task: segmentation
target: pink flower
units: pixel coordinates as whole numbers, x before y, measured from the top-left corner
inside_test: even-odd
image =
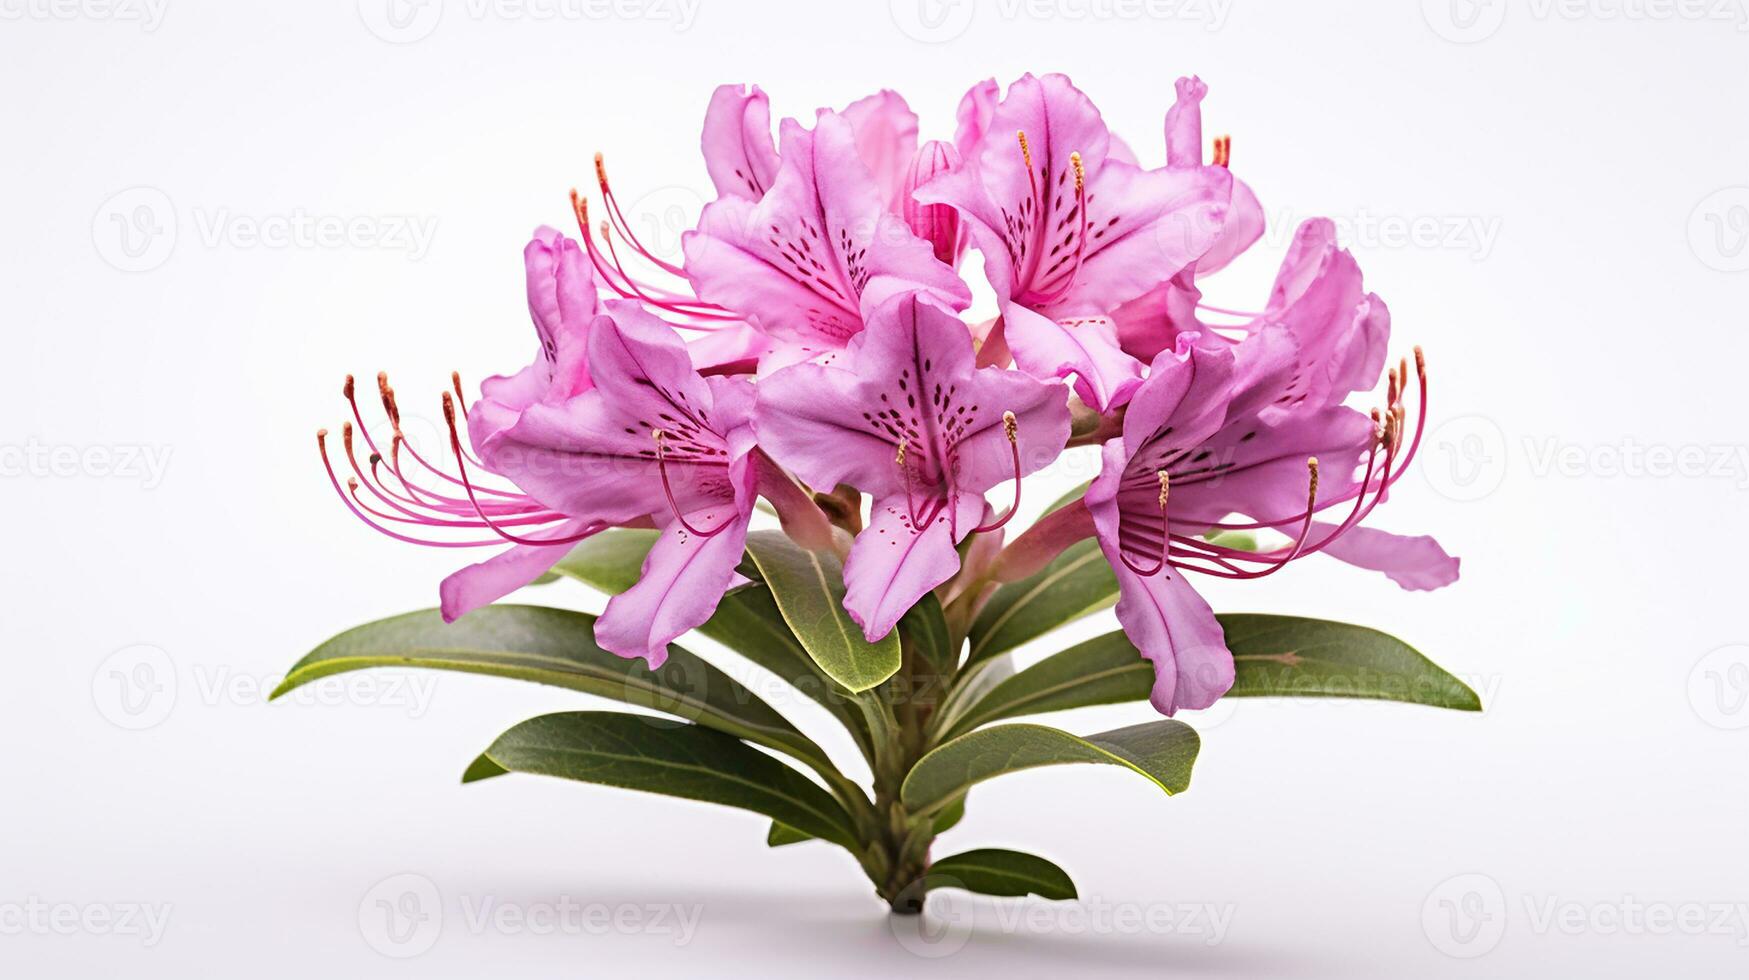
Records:
[[[1040,382],[1014,371],[975,367],[970,333],[955,315],[914,294],[897,298],[875,311],[851,352],[848,369],[802,363],[760,381],[754,427],[763,450],[812,487],[830,488],[844,482],[874,496],[871,523],[855,538],[846,563],[846,608],[871,641],[883,637],[920,596],[952,578],[961,565],[954,547],[970,533],[999,528],[1008,517],[979,526],[986,509],[983,493],[1006,479],[1017,480],[1054,460],[1067,440],[1069,418],[1063,386]]]
[[[1231,192],[1231,178],[1222,167],[1141,169],[1113,141],[1093,103],[1061,75],[1025,76],[1015,83],[983,123],[983,94],[970,95],[961,108],[962,127],[983,133],[961,167],[918,190],[919,202],[951,205],[961,212],[985,260],[985,272],[1000,301],[1006,339],[1018,366],[1040,377],[1073,377],[1081,400],[1101,410],[1122,404],[1142,379],[1142,365],[1120,349],[1109,313],[1195,261],[1217,240]]]
[[[1208,346],[1192,335],[1181,336],[1177,350],[1159,355],[1125,415],[1122,434],[1103,445],[1101,471],[1084,498],[1095,535],[1117,574],[1120,590],[1117,614],[1128,635],[1157,668],[1152,701],[1164,713],[1211,705],[1232,683],[1232,661],[1213,613],[1184,578],[1187,571],[1228,579],[1260,578],[1319,551],[1385,572],[1407,588],[1434,588],[1456,579],[1458,563],[1428,538],[1401,539],[1368,529],[1353,533],[1406,469],[1419,443],[1421,423],[1404,451],[1406,364],[1391,371],[1386,409],[1367,415],[1339,404],[1341,394],[1328,382],[1330,365],[1345,361],[1353,336],[1323,348],[1298,346],[1285,329],[1271,328],[1235,346]],[[1240,551],[1205,539],[1209,531],[1262,529],[1286,532],[1292,543],[1262,552]],[[1417,363],[1424,419],[1425,376],[1418,350]],[[1315,515],[1334,509],[1335,522],[1317,522]]]
[[[868,145],[887,145],[852,126],[859,102],[843,115],[823,110],[810,131],[791,119],[783,122],[778,170],[760,198],[726,194],[705,208],[697,230],[685,235],[686,274],[702,303],[745,319],[775,339],[816,349],[841,349],[862,327],[869,312],[894,295],[920,290],[955,310],[971,301],[966,285],[890,210],[910,157],[897,165],[889,186],[871,170],[862,154]],[[891,110],[867,109],[859,114],[889,120],[879,132],[892,137]],[[884,169],[891,161],[891,153],[878,155]],[[896,154],[908,141],[894,136]]]
[[[673,328],[631,303],[613,302],[586,323],[570,314],[592,312],[594,295],[540,288],[555,267],[559,284],[579,268],[575,244],[543,232],[529,248],[531,303],[543,348],[535,363],[515,376],[489,381],[467,418],[472,452],[463,446],[455,422],[461,384],[443,395],[455,473],[421,458],[400,436],[398,407],[385,379],[380,390],[396,434],[387,459],[372,443],[368,475],[353,455],[351,422],[345,428],[346,453],[354,473],[341,497],[364,522],[399,540],[439,547],[476,547],[508,542],[509,550],[452,574],[441,587],[444,617],[451,620],[527,584],[551,567],[577,541],[610,526],[655,526],[663,529],[636,586],[613,599],[597,623],[597,640],[608,650],[661,664],[669,641],[706,620],[735,576],[755,495],[750,383],[742,379],[699,376]],[[492,537],[459,541],[422,538],[395,529],[409,525],[422,529],[484,531]],[[483,472],[510,481],[516,491],[479,485]],[[403,470],[402,448],[424,475]]]

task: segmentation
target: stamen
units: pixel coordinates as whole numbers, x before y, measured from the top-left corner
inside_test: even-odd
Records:
[[[936,501],[934,508],[925,515],[918,515],[912,488],[910,470],[906,463],[908,444],[908,439],[902,437],[897,446],[895,457],[895,463],[900,470],[904,484],[907,501],[907,515],[911,521],[913,529],[920,532],[935,521],[949,503],[945,496]]]
[[[1303,524],[1291,551],[1284,556],[1277,552],[1265,555],[1253,554],[1197,541],[1197,550],[1181,549],[1181,553],[1217,562],[1222,568],[1212,569],[1180,563],[1179,567],[1218,577],[1233,579],[1257,579],[1276,573],[1301,556],[1313,525],[1319,476],[1319,464],[1316,457],[1308,457],[1308,495]],[[1224,558],[1256,562],[1266,566],[1260,569],[1240,569]],[[1320,542],[1320,546],[1329,542],[1333,535]]]
[[[1157,564],[1151,569],[1144,569],[1135,564],[1124,552],[1120,542],[1117,551],[1120,559],[1130,571],[1144,578],[1150,577],[1163,571],[1167,566],[1172,536],[1167,532],[1166,514],[1170,487],[1170,476],[1168,471],[1163,468],[1157,471],[1160,490],[1158,498],[1158,504],[1162,527],[1162,537],[1161,554]]]
[[[1082,158],[1078,151],[1071,151],[1070,161],[1074,176],[1074,190],[1076,203],[1074,212],[1079,222],[1073,261],[1060,286],[1048,295],[1034,301],[1042,305],[1057,301],[1067,294],[1074,284],[1085,257],[1090,221],[1087,211],[1086,181]]]
[[[328,429],[318,429],[317,438],[318,448],[327,474],[334,489],[343,502],[358,519],[375,530],[399,541],[417,545],[446,548],[475,547],[497,543],[493,541],[470,541],[454,542],[434,541],[410,537],[382,526],[369,518],[353,502],[342,488],[336,476],[326,450],[326,440]]]
[[[1033,164],[1028,139],[1024,131],[1017,131],[1017,138],[1023,157],[1024,163],[1029,172],[1032,170]]]
[[[603,153],[597,152],[594,157],[595,167],[599,186],[609,213],[619,231],[642,257],[673,275],[684,276],[682,268],[657,257],[642,244],[631,230],[630,223],[625,218],[610,187],[605,170]]]
[[[666,433],[662,428],[652,429],[652,436],[656,445],[656,458],[664,493],[677,521],[687,531],[702,538],[712,537],[729,527],[729,522],[724,522],[714,529],[707,531],[696,528],[689,523],[678,505],[669,480],[665,462],[665,443]]]
[[[393,432],[398,436],[401,434],[400,415],[393,390],[388,382],[386,371],[379,371],[377,377],[379,393],[383,406],[393,428]]]
[[[573,188],[570,193],[573,210],[583,244],[593,266],[603,282],[621,297],[643,300],[659,308],[684,317],[733,322],[738,319],[719,306],[691,297],[636,283],[615,257],[610,261],[596,244],[589,220],[586,200]],[[710,329],[709,325],[687,323],[678,325],[693,329]],[[650,293],[664,293],[669,299],[656,299]],[[610,239],[607,244],[611,253],[612,244]]]
[[[449,392],[444,392],[442,400],[444,416],[450,432],[451,448],[457,463],[461,483],[476,514],[488,528],[505,540],[520,544],[536,546],[549,546],[573,543],[597,533],[600,529],[600,525],[592,525],[575,534],[553,539],[531,539],[512,534],[504,530],[489,517],[476,498],[474,487],[468,478],[466,466],[461,451],[461,442],[456,422],[455,404]]]
[[[1010,445],[1014,470],[1015,492],[1013,504],[1003,516],[991,523],[974,528],[972,533],[983,533],[999,529],[1006,525],[1016,514],[1021,500],[1022,471],[1017,439],[1017,421],[1013,411],[1004,411],[1003,416],[1004,432]]]
[[[1230,166],[1231,138],[1229,134],[1215,137],[1213,145],[1213,164],[1225,168]]]

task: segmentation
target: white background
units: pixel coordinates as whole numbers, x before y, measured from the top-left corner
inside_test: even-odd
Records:
[[[618,9],[439,3],[402,8],[402,29],[378,0],[291,4],[0,0],[0,187],[4,547],[0,663],[0,969],[12,976],[772,976],[776,975],[1637,976],[1741,976],[1749,955],[1749,706],[1749,628],[1744,622],[1749,145],[1742,110],[1749,46],[1739,5],[1266,3],[756,2],[626,0]],[[1423,466],[1374,517],[1379,527],[1435,534],[1465,561],[1458,586],[1423,595],[1321,559],[1249,587],[1206,586],[1218,609],[1306,613],[1389,629],[1472,682],[1489,704],[1480,717],[1384,703],[1251,701],[1186,717],[1205,734],[1193,790],[1172,800],[1118,771],[1063,766],[984,785],[940,850],[1011,845],[1048,855],[1075,875],[1083,900],[1071,906],[945,898],[933,942],[896,934],[849,859],[818,844],[767,851],[762,820],[740,812],[522,776],[461,788],[460,769],[500,731],[523,718],[580,703],[568,692],[463,676],[358,674],[336,704],[262,703],[261,690],[318,641],[355,623],[431,604],[453,557],[395,545],[352,522],[326,487],[311,436],[342,421],[341,375],[390,369],[417,435],[454,367],[470,384],[531,355],[519,251],[536,223],[568,226],[567,189],[591,183],[590,153],[604,150],[628,204],[652,221],[695,212],[707,184],[695,146],[711,86],[757,80],[787,115],[895,86],[941,137],[967,84],[1026,71],[1068,70],[1149,163],[1161,159],[1160,124],[1178,73],[1208,80],[1207,134],[1233,133],[1234,162],[1271,211],[1266,241],[1207,287],[1212,303],[1259,303],[1295,222],[1331,214],[1395,315],[1397,347],[1429,350],[1434,406]],[[467,913],[485,899],[519,911],[600,902],[621,918],[602,935],[475,925]],[[438,915],[398,946],[374,902],[411,884]],[[345,241],[258,243],[248,234],[304,215],[353,222]],[[134,935],[100,921],[136,905],[168,910],[161,936]],[[1077,732],[1146,720],[1145,705],[1061,717]],[[1041,480],[1034,504],[1087,475],[1084,458]],[[580,587],[553,585],[536,600],[597,608]],[[1113,628],[1109,612],[1026,653]],[[366,683],[397,676],[423,683],[428,701]],[[409,221],[433,232],[421,250],[396,230]],[[780,702],[815,732],[822,713]]]

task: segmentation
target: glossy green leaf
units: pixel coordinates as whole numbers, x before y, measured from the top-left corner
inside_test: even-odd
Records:
[[[957,723],[960,717],[982,701],[987,694],[1016,673],[1011,657],[996,657],[965,666],[931,721],[932,733],[961,729]],[[932,734],[931,742],[940,742],[940,737]]]
[[[818,839],[812,835],[798,831],[780,822],[773,821],[768,828],[767,845],[774,848]]]
[[[665,724],[643,716],[613,712],[567,712],[538,717],[522,723],[499,736],[469,771],[489,765],[511,772],[545,775],[726,805],[757,812],[810,835],[857,850],[852,819],[831,795],[799,772],[727,734],[698,726]]]
[[[273,698],[323,677],[349,671],[384,666],[429,668],[519,679],[558,686],[665,712],[790,754],[815,766],[832,766],[826,754],[771,707],[731,677],[681,647],[671,645],[669,659],[654,671],[641,660],[622,658],[595,645],[594,617],[578,612],[534,606],[491,605],[446,625],[436,610],[421,611],[363,625],[331,638],[297,663],[274,692]]]
[[[1014,724],[984,729],[963,735],[927,753],[913,768],[901,786],[901,798],[907,807],[920,814],[948,804],[976,783],[1011,772],[1040,766],[1074,763],[1118,764],[1145,777],[1170,795],[1187,789],[1200,741],[1193,729],[1177,721],[1161,720],[1083,737],[1040,725]]]
[[[1066,872],[1050,861],[1027,853],[1009,850],[988,848],[969,851],[939,859],[932,863],[925,876],[925,887],[929,890],[946,887],[955,887],[977,893],[998,896],[1021,896],[1032,894],[1048,900],[1071,900],[1078,897],[1076,887]]]
[[[835,555],[801,548],[779,531],[758,531],[748,535],[747,548],[769,587],[785,622],[818,667],[851,693],[867,691],[891,677],[901,666],[901,650],[897,629],[872,644],[843,608],[844,589],[842,565]]]
[[[1235,682],[1229,697],[1337,697],[1398,701],[1462,710],[1480,710],[1480,701],[1472,689],[1402,641],[1376,630],[1337,622],[1260,614],[1220,614],[1235,662]],[[1087,706],[1146,700],[1153,684],[1153,669],[1122,632],[1113,632],[1084,642],[1045,659],[1003,681],[957,717],[944,732],[948,738],[996,720]]]
[[[1153,683],[1153,665],[1143,658],[1122,632],[1116,632],[1089,640],[1051,656],[1000,681],[957,716],[943,732],[942,739],[950,739],[997,720],[1092,705],[1147,700]]]
[[[932,828],[933,832],[938,835],[945,832],[955,826],[963,820],[966,810],[966,797],[962,796],[955,799],[939,810],[934,819]]]
[[[897,628],[901,635],[937,674],[950,674],[957,665],[958,651],[953,647],[949,629],[940,603],[933,593],[926,593],[901,619]]]
[[[768,829],[766,845],[774,848],[816,839],[811,835],[800,832],[779,822],[774,821]],[[965,816],[965,797],[960,797],[941,809],[936,815],[933,821],[933,833],[938,835],[958,824]]]
[[[659,536],[659,532],[648,529],[612,529],[584,539],[553,567],[552,571],[581,581],[609,595],[616,595],[630,589],[640,577],[643,562]]]
[[[1334,621],[1259,614],[1227,614],[1219,616],[1236,663],[1236,681],[1228,696],[1251,697],[1333,697],[1399,701],[1467,711],[1480,711],[1480,697],[1467,685],[1404,642],[1378,630]]]
[[[698,632],[741,655],[784,680],[832,713],[851,733],[866,758],[874,751],[866,720],[854,701],[814,663],[787,625],[769,590],[761,585],[731,591],[720,602],[711,619],[698,628]],[[614,529],[584,540],[553,569],[609,595],[629,590],[638,578],[644,557],[656,539],[656,532],[636,529]]]
[[[976,663],[1018,647],[1061,626],[1111,606],[1117,599],[1117,579],[1094,539],[1075,542],[1039,572],[1026,579],[999,586],[980,613],[970,631],[970,651],[966,663]]]

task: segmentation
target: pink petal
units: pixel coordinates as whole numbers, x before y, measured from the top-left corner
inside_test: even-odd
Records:
[[[936,517],[920,531],[913,525],[906,497],[902,493],[876,499],[869,523],[854,541],[845,564],[845,609],[860,626],[871,643],[887,635],[900,618],[926,593],[952,578],[961,566],[955,544],[977,526],[985,506],[981,497],[961,495],[955,504],[944,506]],[[940,498],[919,498],[914,500],[919,516],[929,515],[940,503]]]
[[[1175,84],[1176,100],[1165,116],[1165,138],[1168,166],[1174,168],[1191,168],[1203,166],[1203,152],[1202,123],[1200,105],[1207,92],[1207,86],[1196,76],[1180,77]]]
[[[1125,403],[1142,381],[1142,365],[1118,346],[1115,324],[1105,317],[1089,317],[1059,323],[1015,303],[1004,307],[1004,334],[1018,367],[1037,378],[1075,378],[1074,388],[1082,401],[1102,412]]]
[[[1437,589],[1456,582],[1459,576],[1460,559],[1449,555],[1432,536],[1403,536],[1367,527],[1353,527],[1323,548],[1324,553],[1355,566],[1384,573],[1405,590],[1417,591]],[[1310,539],[1316,542],[1333,530],[1333,525],[1316,523]]]
[[[773,146],[768,98],[757,86],[723,85],[714,90],[706,115],[701,141],[707,169],[719,195],[758,200],[773,183],[778,167],[778,156]]]
[[[990,127],[1000,96],[1000,86],[993,77],[976,84],[964,94],[956,111],[957,126],[954,143],[964,160],[974,160],[979,150],[981,143]]]
[[[441,613],[445,622],[450,622],[482,606],[487,605],[529,584],[546,572],[575,545],[571,543],[547,547],[516,544],[487,560],[464,567],[445,578],[440,585]],[[537,537],[556,539],[568,537],[579,532],[588,522],[570,521],[543,530]]]
[[[1127,637],[1155,667],[1155,682],[1150,700],[1161,713],[1172,715],[1180,708],[1206,708],[1229,689],[1233,681],[1233,661],[1224,641],[1224,632],[1205,601],[1192,588],[1181,571],[1168,567],[1150,576],[1140,576],[1129,568],[1119,550],[1118,484],[1126,467],[1126,453],[1116,439],[1102,448],[1102,470],[1090,486],[1085,499],[1101,547],[1118,580],[1120,598],[1115,611]],[[1160,557],[1133,555],[1130,559],[1143,568],[1153,567]]]
[[[652,669],[662,666],[670,642],[709,619],[733,579],[745,545],[747,518],[736,504],[731,503],[690,513],[687,521],[704,530],[729,522],[724,530],[706,538],[692,533],[675,521],[668,524],[646,558],[638,583],[610,600],[596,624],[596,640],[601,647],[626,658],[644,657]]]
[[[858,155],[883,193],[886,208],[895,214],[899,211],[899,194],[905,173],[918,147],[918,119],[899,93],[884,89],[848,105],[840,114],[852,129]]]
[[[698,230],[683,237],[687,273],[700,297],[735,311],[772,336],[796,343],[841,347],[862,328],[863,314],[897,293],[923,289],[957,309],[970,302],[970,293],[951,269],[936,259],[929,244],[911,234],[901,219],[887,211],[883,193],[860,158],[851,126],[841,117],[823,111],[811,133],[793,121],[783,123],[781,164],[775,183],[758,203],[726,197],[705,207]]]

